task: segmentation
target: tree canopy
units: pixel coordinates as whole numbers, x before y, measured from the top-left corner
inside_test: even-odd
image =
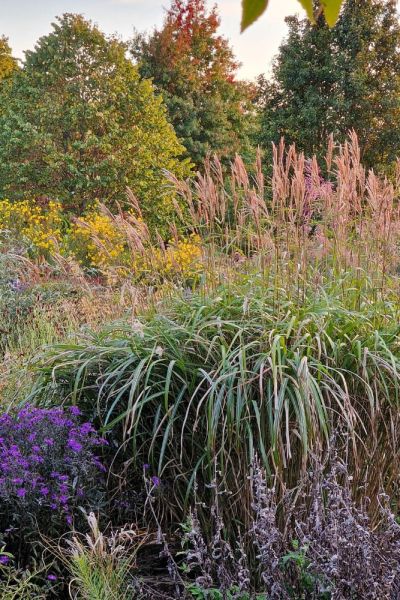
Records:
[[[237,151],[243,151],[247,145],[246,130],[247,125],[246,110],[249,99],[248,89],[244,83],[237,81],[236,75],[238,64],[226,39],[218,33],[219,19],[215,8],[208,12],[204,0],[173,0],[164,21],[163,27],[148,36],[138,35],[134,42],[132,51],[142,76],[146,78],[151,78],[158,92],[162,95],[167,106],[170,120],[179,138],[187,149],[187,153],[196,164],[200,164],[208,152],[217,152],[221,155],[231,156]]]
[[[155,96],[151,82],[141,79],[136,68],[126,56],[126,46],[113,36],[108,38],[80,15],[64,14],[53,26],[53,32],[40,39],[33,51],[27,52],[23,69],[16,73],[10,86],[0,96],[0,193],[2,197],[18,198],[43,195],[60,199],[65,206],[79,212],[97,198],[107,203],[125,202],[126,186],[132,186],[148,213],[158,224],[172,208],[172,198],[165,188],[162,170],[167,169],[179,176],[185,176],[189,171],[189,165],[180,159],[183,149],[168,121],[161,97]]]
[[[309,155],[322,151],[328,135],[332,132],[336,140],[341,141],[350,129],[355,129],[359,136],[366,164],[376,166],[390,163],[400,151],[399,119],[400,115],[400,27],[397,15],[395,0],[347,0],[337,25],[332,29],[328,28],[322,15],[314,27],[307,21],[292,17],[288,19],[289,33],[280,50],[274,64],[272,81],[260,77],[261,128],[261,144],[267,149],[283,135],[288,142],[294,142]]]
[[[9,45],[8,40],[5,36],[0,36],[0,82],[5,79],[9,78],[18,68],[18,64],[16,59],[12,55],[11,49]]]

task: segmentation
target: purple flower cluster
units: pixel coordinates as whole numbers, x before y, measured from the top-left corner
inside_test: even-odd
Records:
[[[73,509],[77,502],[82,502],[86,495],[87,488],[104,468],[95,450],[107,442],[99,437],[91,423],[80,423],[80,412],[77,407],[44,409],[27,405],[15,415],[3,414],[0,418],[0,500],[3,506],[11,507],[20,514],[27,512],[36,513],[42,509],[53,511],[64,515],[68,523],[72,522]]]

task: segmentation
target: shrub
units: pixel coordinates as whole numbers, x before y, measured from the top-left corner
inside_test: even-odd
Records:
[[[68,282],[56,281],[35,282],[31,283],[14,276],[11,270],[4,273],[4,279],[0,271],[0,353],[15,345],[22,332],[26,335],[30,326],[36,326],[36,333],[48,325],[54,332],[67,330],[71,323],[72,311],[70,316],[66,315],[66,309],[62,310],[62,305],[66,303],[68,299],[75,305],[82,295],[82,290]],[[37,347],[42,344],[41,335],[36,335]],[[59,307],[59,319],[54,318]],[[48,337],[46,341],[51,342]]]
[[[44,409],[26,406],[15,415],[3,414],[0,418],[0,489],[2,530],[25,526],[36,527],[45,526],[47,533],[51,528],[51,524],[59,524],[63,521],[71,525],[76,507],[99,499],[100,490],[99,475],[104,469],[96,453],[100,446],[106,442],[97,435],[91,423],[80,424],[78,420],[79,411],[75,406],[65,410],[60,408]]]
[[[135,200],[135,206],[128,211],[113,215],[104,205],[99,205],[80,219],[75,220],[69,233],[68,245],[83,265],[93,268],[104,275],[109,284],[113,284],[127,281],[144,286],[149,285],[159,285],[165,282],[173,282],[188,286],[197,279],[203,269],[202,260],[202,249],[200,236],[193,234],[185,238],[177,234],[165,243],[160,237],[156,242],[143,218],[141,211]]]
[[[204,269],[202,261],[202,247],[200,237],[194,234],[186,238],[170,239],[168,243],[150,247],[144,253],[133,255],[132,270],[131,275],[127,269],[124,275],[128,278],[131,277],[135,281],[142,284],[152,285],[159,285],[165,282],[171,282],[183,286],[192,286],[197,283]]]
[[[110,266],[117,265],[123,266],[126,262],[127,245],[125,237],[122,231],[118,228],[110,215],[97,210],[93,210],[86,214],[83,219],[76,220],[72,225],[69,235],[70,243],[77,257],[83,265],[88,265],[105,272]]]
[[[63,213],[59,204],[51,201],[39,205],[30,201],[10,202],[4,199],[0,204],[0,230],[5,248],[9,246],[16,247],[19,255],[43,262],[44,257],[49,261],[49,270],[55,270],[60,261],[76,260],[87,273],[94,272],[102,275],[107,283],[112,284],[128,281],[142,285],[158,285],[164,282],[177,282],[186,285],[193,283],[198,277],[203,267],[201,260],[202,252],[200,235],[194,234],[185,237],[174,232],[175,236],[165,242],[159,237],[157,243],[148,226],[144,221],[139,208],[137,218],[132,210],[113,214],[104,205],[96,204],[79,219]],[[22,292],[26,287],[23,281],[8,277],[12,292]]]
[[[275,489],[268,486],[265,474],[257,462],[253,464],[250,473],[252,504],[247,526],[233,545],[225,536],[225,527],[220,515],[219,505],[227,491],[224,486],[213,483],[214,497],[211,507],[211,535],[203,530],[194,510],[185,529],[184,539],[185,573],[194,577],[189,587],[196,598],[260,598],[282,600],[351,600],[356,598],[374,600],[394,600],[400,596],[400,528],[389,509],[381,504],[381,519],[378,527],[373,528],[364,508],[354,503],[349,484],[349,474],[344,463],[332,456],[329,470],[318,460],[314,460],[309,476],[300,481],[297,489],[287,494],[283,504],[279,503]],[[284,527],[278,523],[283,519]]]
[[[53,251],[55,251],[61,239],[61,231],[63,218],[62,215],[61,205],[57,202],[51,200],[43,202],[28,200],[22,200],[15,203],[5,199],[0,201],[0,232],[3,236],[9,232],[11,239],[18,243],[25,242],[31,256],[49,255]]]

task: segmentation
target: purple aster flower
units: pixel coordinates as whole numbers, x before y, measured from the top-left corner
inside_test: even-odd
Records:
[[[76,407],[66,410],[62,408],[43,409],[26,405],[17,415],[0,414],[0,503],[12,506],[17,498],[24,503],[27,512],[34,516],[38,508],[42,509],[53,510],[57,519],[63,514],[68,523],[72,523],[74,509],[80,498],[86,496],[83,490],[99,483],[99,469],[106,470],[93,450],[102,443],[91,422],[81,424],[77,421],[81,411]],[[72,481],[79,481],[79,487],[71,486]]]
[[[47,577],[48,580],[51,581],[55,581],[59,578],[54,574],[48,574]]]
[[[152,484],[153,482],[154,487],[158,487],[159,486],[161,482],[160,478],[156,476],[152,476],[151,478]]]
[[[19,278],[15,278],[17,279],[13,279],[9,284],[10,288],[13,292],[20,293],[24,291],[26,289],[27,285],[22,282]]]
[[[68,447],[77,453],[81,451],[82,449],[82,444],[81,444],[74,439],[69,439],[68,442]]]
[[[144,463],[146,464],[143,464],[143,468],[146,472],[150,467],[151,466],[147,463]]]
[[[92,425],[89,423],[87,422],[81,425],[80,430],[79,430],[81,435],[87,435],[92,432],[94,431],[94,429]]]
[[[0,564],[1,564],[5,565],[9,563],[10,559],[8,556],[4,555],[0,555]]]
[[[12,457],[17,457],[21,455],[21,453],[19,448],[16,444],[12,444],[14,445],[11,445],[10,450],[9,452]]]

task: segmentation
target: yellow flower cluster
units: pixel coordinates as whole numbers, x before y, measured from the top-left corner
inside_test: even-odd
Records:
[[[146,251],[134,251],[127,238],[128,234],[119,221],[101,211],[99,207],[96,207],[81,220],[76,221],[70,231],[70,238],[74,253],[82,263],[99,269],[106,277],[111,284],[119,279],[131,279],[143,283],[154,283],[164,280],[191,280],[198,275],[200,269],[201,249],[200,237],[193,235],[186,239],[168,242],[165,249],[151,245],[149,237],[142,240]]]
[[[0,200],[0,232],[5,231],[10,233],[14,238],[23,239],[29,244],[29,249],[34,256],[51,256],[55,251],[59,251],[78,260],[83,266],[95,268],[105,276],[109,283],[116,283],[127,278],[141,284],[156,284],[168,281],[190,283],[197,278],[202,269],[202,250],[200,237],[195,235],[186,238],[171,240],[163,247],[151,243],[151,237],[145,224],[142,232],[136,228],[136,235],[141,242],[136,250],[129,235],[129,220],[108,214],[98,204],[80,219],[73,220],[68,228],[61,223],[68,221],[59,202],[49,201],[44,203],[29,201],[10,202],[9,200]],[[135,216],[136,227],[141,222],[141,218]]]
[[[119,229],[111,217],[94,210],[81,220],[77,220],[73,225],[70,234],[77,253],[82,263],[88,263],[92,266],[103,270],[123,262],[126,248],[124,233]]]
[[[155,265],[156,270],[163,278],[168,279],[182,278],[186,280],[196,277],[199,273],[201,266],[201,241],[198,235],[193,235],[187,239],[183,239],[176,242],[170,242],[165,251],[161,250],[157,250],[155,254],[156,258]]]
[[[202,251],[200,237],[193,235],[188,238],[175,241],[170,241],[165,248],[149,246],[146,252],[133,255],[128,269],[125,269],[124,276],[131,277],[137,282],[155,284],[167,281],[178,281],[185,284],[190,284],[198,277],[202,270]]]
[[[58,202],[52,201],[41,203],[31,200],[26,200],[14,202],[5,199],[0,201],[0,231],[5,232],[9,232],[11,236],[21,238],[28,243],[32,252],[39,255],[47,254],[55,251],[61,238],[62,214],[61,206]]]

